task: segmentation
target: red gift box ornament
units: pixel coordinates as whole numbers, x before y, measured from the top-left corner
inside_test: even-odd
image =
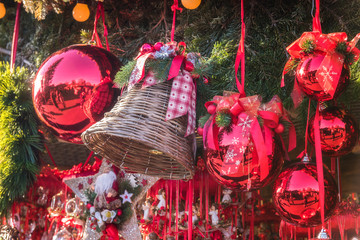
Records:
[[[206,152],[208,172],[220,183],[231,189],[246,190],[253,190],[258,189],[268,184],[279,172],[283,163],[284,155],[284,147],[281,137],[273,131],[279,126],[279,120],[282,118],[288,121],[279,99],[276,95],[270,102],[262,105],[260,96],[240,97],[239,93],[230,93],[226,92],[224,96],[215,96],[213,101],[204,104],[208,108],[216,105],[216,109],[204,126],[203,136],[204,146]],[[225,114],[231,119],[228,125],[223,125],[221,118]]]
[[[285,66],[283,73],[284,75],[297,65],[296,72],[296,79],[293,92],[293,99],[296,106],[301,100],[302,92],[313,99],[320,101],[326,101],[338,97],[345,89],[349,82],[349,66],[359,58],[359,51],[355,46],[359,39],[359,33],[352,41],[348,42],[346,33],[342,32],[326,34],[315,32],[304,32],[300,38],[286,48],[291,57]],[[284,86],[284,77],[282,80],[282,86]]]

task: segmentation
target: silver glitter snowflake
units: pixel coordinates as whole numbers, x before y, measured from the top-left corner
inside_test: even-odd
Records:
[[[241,118],[239,120],[238,126],[242,127],[243,132],[246,129],[251,127],[251,124],[253,120],[248,117],[250,116],[246,116],[246,118],[245,119]]]
[[[233,149],[232,149],[230,150],[228,150],[225,157],[226,158],[226,162],[233,161],[233,158],[238,155],[236,153],[235,154]]]
[[[238,145],[240,143],[240,139],[238,137],[234,137],[232,140],[232,144],[234,145]]]

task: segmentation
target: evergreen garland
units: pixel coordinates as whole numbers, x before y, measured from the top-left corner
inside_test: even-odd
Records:
[[[11,73],[9,64],[4,62],[0,62],[0,110],[1,114],[0,119],[0,213],[2,216],[16,199],[23,196],[35,180],[36,176],[39,172],[38,155],[42,148],[42,140],[39,134],[35,111],[32,104],[30,84],[28,81],[28,71],[24,68],[18,68],[14,69],[14,73]]]

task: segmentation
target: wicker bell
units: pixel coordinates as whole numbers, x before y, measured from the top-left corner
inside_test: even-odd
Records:
[[[186,115],[170,120],[165,121],[173,80],[161,82],[147,87],[142,87],[142,82],[135,84],[127,93],[123,94],[110,112],[106,113],[104,118],[100,121],[92,126],[82,134],[82,139],[88,148],[113,162],[114,165],[127,170],[168,179],[190,179],[194,174],[194,157],[196,148],[195,135],[193,134],[185,137],[187,129],[188,116]],[[180,70],[179,75],[183,74],[184,70]]]

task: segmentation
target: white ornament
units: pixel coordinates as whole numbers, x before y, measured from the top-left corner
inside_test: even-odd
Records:
[[[131,196],[132,198],[133,193],[128,193],[126,189],[124,192],[125,193],[119,196],[124,200],[122,202],[123,204],[127,202],[132,203],[131,200]]]
[[[210,210],[212,210],[209,213],[209,214],[211,217],[211,221],[213,226],[219,225],[217,224],[219,223],[218,210],[214,207],[216,206],[212,206]]]
[[[95,218],[97,219],[97,223],[100,229],[104,224],[105,224],[103,220],[102,219],[101,213],[99,212],[95,212]]]
[[[113,211],[110,211],[106,209],[102,211],[102,213],[101,211],[102,219],[104,222],[111,223],[116,215],[116,212],[112,210]]]
[[[151,204],[149,200],[147,200],[146,199],[145,204],[142,205],[142,209],[144,212],[144,214],[143,219],[145,220],[149,220],[151,219],[149,217],[150,213]]]
[[[138,182],[137,178],[133,175],[131,174],[129,178],[130,185],[134,188],[136,188],[138,186]]]
[[[165,192],[164,190],[161,194],[157,195],[157,197],[159,200],[159,202],[157,206],[158,209],[164,208],[165,210],[166,205]]]
[[[232,190],[228,189],[225,189],[222,191],[223,193],[224,194],[221,202],[224,203],[230,203],[232,200],[230,194],[231,196]]]

